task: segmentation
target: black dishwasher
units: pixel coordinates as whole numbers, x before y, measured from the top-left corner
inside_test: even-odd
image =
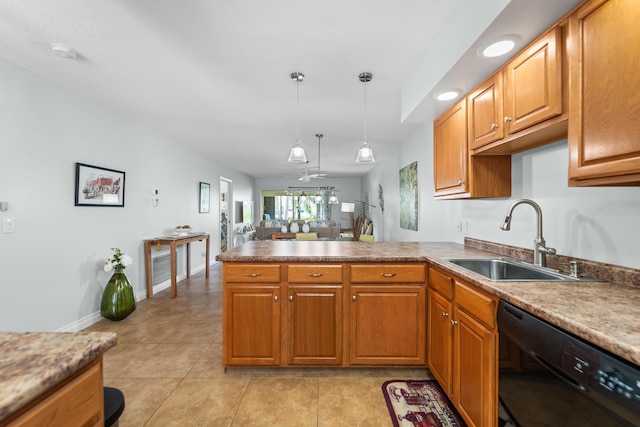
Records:
[[[521,350],[516,363],[501,363],[499,374],[499,393],[501,405],[514,422],[523,427],[542,426],[596,426],[600,427],[629,426],[640,426],[640,367],[621,359],[505,301],[500,301],[498,312],[498,326],[500,336],[507,339],[500,344],[508,342]],[[506,353],[501,347],[501,355]]]

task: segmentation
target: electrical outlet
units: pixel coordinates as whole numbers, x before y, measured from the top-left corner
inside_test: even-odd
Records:
[[[463,225],[462,221],[458,221],[456,225],[456,229],[458,233],[462,233],[462,229]]]

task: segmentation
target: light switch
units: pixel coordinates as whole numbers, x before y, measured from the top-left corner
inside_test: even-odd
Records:
[[[15,218],[9,217],[3,217],[2,220],[1,232],[4,234],[13,233],[15,232]]]

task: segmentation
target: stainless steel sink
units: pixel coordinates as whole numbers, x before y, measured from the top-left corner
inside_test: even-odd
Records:
[[[488,279],[496,281],[578,281],[582,279],[563,274],[554,270],[535,266],[522,262],[500,258],[473,259],[463,258],[461,259],[446,259],[450,262],[480,275]]]

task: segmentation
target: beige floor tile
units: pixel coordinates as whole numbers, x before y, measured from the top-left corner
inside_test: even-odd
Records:
[[[389,413],[387,409],[381,387],[385,380],[375,377],[344,378],[322,377],[319,382],[318,427],[358,426],[377,427],[387,427],[392,425]]]
[[[157,379],[105,379],[105,386],[115,387],[121,390],[125,397],[125,409],[119,420],[119,427],[135,427],[144,426],[145,424],[162,405],[177,386],[181,379],[176,379],[161,378]]]
[[[250,382],[232,425],[237,426],[268,426],[291,427],[317,426],[318,390],[318,378],[293,377],[262,377],[260,378],[252,378]]]
[[[146,355],[142,358],[134,361],[123,371],[120,377],[125,378],[183,378],[203,355],[208,346],[205,344],[157,344],[150,353]]]
[[[228,378],[202,379],[190,378],[182,381],[162,406],[149,421],[146,426],[170,427],[195,426],[230,426],[250,380],[250,378]]]

